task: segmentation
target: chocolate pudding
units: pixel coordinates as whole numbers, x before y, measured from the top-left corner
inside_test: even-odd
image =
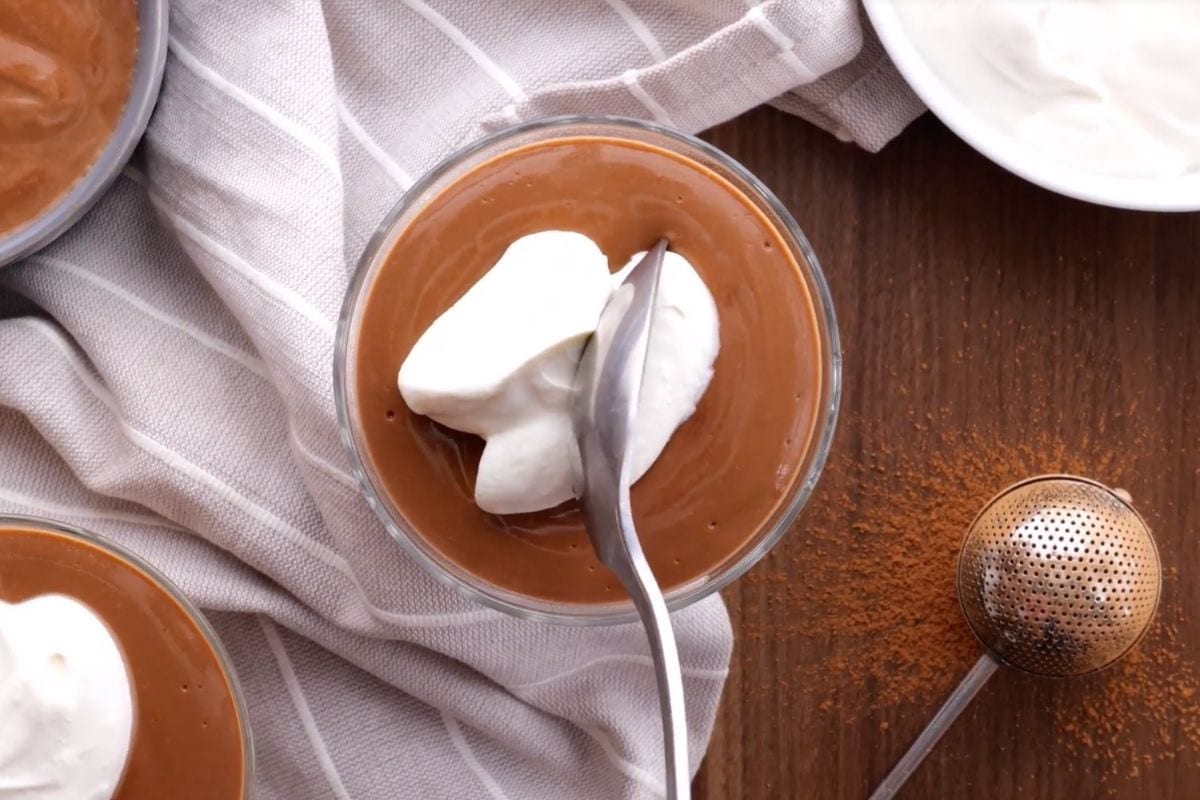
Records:
[[[135,0],[0,0],[0,234],[16,229],[38,217],[61,197],[84,175],[106,145],[117,124],[127,100],[138,48],[137,10]]]
[[[544,512],[505,517],[485,514],[473,502],[473,482],[484,441],[448,429],[409,411],[397,388],[397,370],[421,334],[499,259],[514,239],[543,230],[577,231],[597,242],[614,271],[662,237],[694,266],[714,297],[720,318],[720,346],[713,377],[693,416],[678,428],[656,463],[632,489],[633,510],[644,550],[659,582],[667,590],[712,577],[781,519],[800,482],[826,393],[823,343],[809,286],[784,235],[737,185],[695,159],[645,142],[609,136],[572,135],[514,147],[471,169],[427,201],[395,235],[385,259],[363,290],[346,339],[347,416],[364,466],[399,521],[436,553],[482,581],[516,595],[569,604],[613,603],[627,597],[616,578],[596,560],[574,501]]]
[[[139,567],[79,535],[41,528],[20,521],[0,519],[0,600],[14,604],[42,595],[64,595],[84,603],[109,629],[123,655],[131,685],[134,712],[132,741],[121,782],[113,800],[243,800],[248,768],[240,707],[222,662],[203,629],[171,593]]]

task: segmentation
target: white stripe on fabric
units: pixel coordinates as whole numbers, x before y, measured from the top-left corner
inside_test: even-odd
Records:
[[[347,129],[369,155],[384,171],[389,177],[403,189],[407,190],[415,182],[412,178],[400,165],[396,160],[389,155],[365,129],[339,98],[337,102],[337,114]]]
[[[630,762],[620,755],[605,732],[597,728],[584,728],[585,732],[598,743],[607,757],[622,774],[645,787],[657,796],[666,797],[665,783],[650,772]]]
[[[653,99],[640,84],[638,78],[638,70],[630,69],[622,74],[621,79],[630,92],[654,117],[657,122],[666,126],[676,127],[666,109]]]
[[[331,339],[336,330],[336,324],[328,319],[311,303],[293,290],[253,267],[244,259],[203,232],[195,225],[170,208],[143,174],[131,167],[127,167],[122,171],[125,176],[144,187],[152,204],[171,220],[176,229],[213,257],[240,275],[265,294],[309,320]]]
[[[510,800],[498,784],[475,757],[457,720],[443,710],[439,710],[442,719],[453,745],[469,768],[475,775],[495,800]]]
[[[760,31],[766,35],[781,50],[777,57],[795,73],[802,83],[810,83],[818,77],[799,57],[794,50],[795,42],[771,22],[766,17],[761,7],[756,5],[749,10],[746,15]]]
[[[70,506],[0,487],[0,501],[46,513],[53,516],[58,516],[135,524],[142,526],[154,527],[182,532],[189,532],[163,519],[147,514],[139,514],[128,512]]]
[[[56,269],[60,269],[108,291],[124,300],[153,318],[181,331],[202,345],[232,359],[265,379],[269,379],[265,366],[260,359],[243,352],[192,327],[185,322],[163,312],[130,293],[120,286],[62,259],[35,254],[29,260]],[[352,476],[315,454],[300,441],[289,420],[289,438],[300,455],[337,482],[353,490],[358,491],[358,484]]]
[[[41,320],[23,317],[20,321],[40,332],[62,353],[81,382],[111,413],[115,421],[133,444],[199,483],[207,486],[251,518],[282,535],[302,550],[342,574],[349,580],[369,614],[379,620],[403,627],[430,628],[475,624],[496,619],[501,613],[485,609],[454,613],[406,614],[381,609],[370,603],[350,564],[338,554],[305,534],[276,515],[237,492],[234,488],[128,424],[121,416],[115,399],[107,389],[99,383],[73,348],[52,325]]]
[[[79,266],[59,258],[35,254],[30,260],[55,270],[60,270],[106,291],[158,321],[179,331],[203,346],[236,362],[263,378],[267,378],[266,367],[260,359],[206,333],[180,319],[160,310],[124,288]]]
[[[649,656],[634,654],[613,654],[601,656],[565,671],[526,683],[507,686],[510,691],[519,692],[535,688],[561,680],[600,664],[618,664],[643,666],[653,668],[655,663]],[[703,680],[723,680],[728,674],[728,669],[712,669],[681,667],[683,676]]]
[[[657,61],[664,61],[668,57],[661,45],[645,23],[623,0],[604,0],[608,5],[619,15]]]
[[[353,490],[357,493],[359,489],[358,483],[353,476],[308,449],[300,440],[294,429],[289,426],[289,437],[293,446],[300,454],[304,458],[321,471],[337,482]]]
[[[520,103],[526,99],[526,94],[517,82],[459,29],[448,20],[422,0],[402,0],[408,7],[421,16],[440,31],[465,53],[482,69],[507,92],[514,101]]]
[[[281,638],[271,622],[265,616],[257,615],[258,621],[268,645],[275,659],[285,686],[319,764],[334,795],[339,800],[350,800],[350,796],[344,785],[313,717],[299,681]]]
[[[232,83],[209,67],[201,62],[172,35],[168,40],[169,51],[189,70],[303,146],[311,153],[341,182],[342,178],[339,160],[332,147],[313,132]]]
[[[607,88],[619,81],[641,105],[661,124],[673,127],[682,127],[672,120],[667,109],[651,96],[641,83],[642,76],[651,72],[658,73],[668,64],[678,64],[687,58],[687,54],[709,46],[725,32],[749,20],[782,49],[776,53],[776,58],[785,62],[801,78],[794,85],[810,82],[815,79],[815,75],[794,52],[794,42],[784,34],[765,17],[758,3],[747,1],[748,11],[733,25],[727,26],[711,34],[702,41],[671,56],[665,62],[638,69],[629,69],[619,75],[596,79],[571,81],[553,84],[550,88],[557,94],[572,92],[582,93],[599,88]],[[502,112],[508,118],[508,108]]]
[[[186,475],[196,482],[207,486],[254,520],[282,535],[306,552],[329,566],[351,575],[349,564],[339,555],[269,510],[243,495],[226,482],[139,430],[132,427],[122,416],[117,402],[109,390],[98,381],[71,346],[54,327],[39,319],[25,318],[20,321],[32,326],[48,338],[67,358],[76,374],[93,395],[105,406],[131,442],[177,471]]]

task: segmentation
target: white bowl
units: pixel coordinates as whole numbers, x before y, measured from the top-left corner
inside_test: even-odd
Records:
[[[1158,211],[1200,211],[1200,174],[1159,179],[1114,177],[1085,172],[1057,161],[994,127],[961,100],[930,66],[909,35],[896,9],[900,2],[924,2],[928,0],[863,0],[874,28],[892,60],[911,87],[941,121],[971,146],[1003,168],[1034,183],[1064,195],[1112,207]]]

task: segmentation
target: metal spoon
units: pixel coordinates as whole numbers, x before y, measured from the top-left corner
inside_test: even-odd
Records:
[[[645,626],[655,667],[664,732],[667,798],[685,800],[690,797],[687,734],[681,671],[676,644],[665,600],[641,549],[632,518],[630,499],[632,441],[655,303],[667,241],[662,238],[630,272],[602,312],[598,327],[585,349],[575,381],[574,427],[581,458],[576,483],[588,534],[599,560],[617,576],[630,596]]]

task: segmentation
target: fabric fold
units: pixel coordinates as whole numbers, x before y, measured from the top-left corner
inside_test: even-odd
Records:
[[[0,271],[0,510],[60,518],[123,543],[162,569],[211,616],[238,668],[256,737],[258,797],[263,800],[447,798],[634,798],[662,796],[662,757],[654,680],[643,632],[636,626],[586,628],[527,623],[475,605],[428,575],[389,538],[358,492],[340,443],[332,399],[333,339],[344,290],[368,236],[413,180],[483,131],[550,113],[608,113],[650,118],[694,132],[772,100],[872,149],[902,126],[915,109],[879,90],[899,80],[875,51],[859,62],[863,31],[852,0],[665,0],[591,0],[565,7],[536,0],[496,3],[450,0],[351,3],[286,0],[269,4],[174,0],[164,89],[141,151],[99,205],[70,233],[38,255]],[[688,699],[693,769],[697,769],[712,729],[731,655],[732,635],[723,602],[715,596],[675,615]]]

